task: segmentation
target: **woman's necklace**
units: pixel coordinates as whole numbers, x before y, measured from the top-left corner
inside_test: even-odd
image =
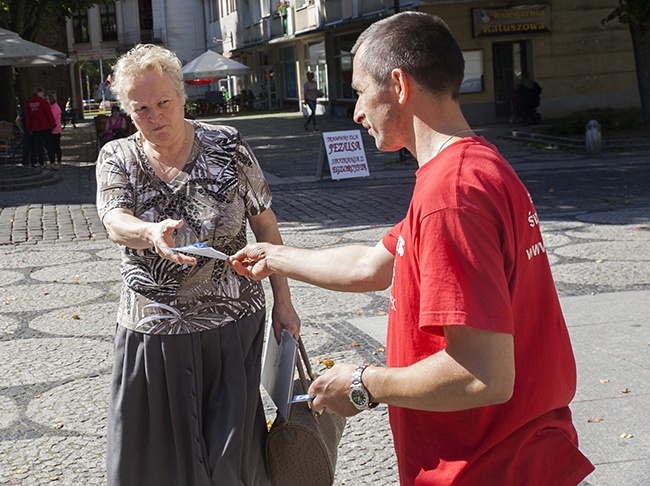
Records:
[[[459,131],[458,131],[451,135],[440,147],[436,155],[438,155],[447,144],[455,137],[462,133],[467,132],[473,132],[473,130],[469,129],[464,129]]]
[[[166,177],[171,170],[175,168],[179,156],[185,148],[187,141],[187,130],[185,127],[185,137],[182,145],[176,153],[173,158],[170,165],[165,164],[161,163],[160,159],[154,155],[154,151],[150,147],[149,143],[147,143],[149,150],[151,158],[155,161],[163,177]]]

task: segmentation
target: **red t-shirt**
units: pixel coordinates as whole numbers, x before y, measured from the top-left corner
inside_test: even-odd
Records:
[[[56,124],[49,102],[45,99],[37,95],[36,95],[27,101],[25,108],[25,118],[26,126],[29,131],[40,131],[49,130],[55,128]]]
[[[532,199],[510,165],[482,137],[462,140],[447,148],[418,170],[413,197],[406,217],[385,236],[382,242],[395,257],[387,340],[387,366],[406,367],[446,348],[442,326],[463,325],[514,335],[516,377],[513,397],[507,403],[457,412],[428,412],[390,406],[390,416],[402,485],[505,485],[548,486],[575,485],[594,468],[580,452],[568,405],[575,393],[576,381],[575,363],[570,340],[557,296]]]

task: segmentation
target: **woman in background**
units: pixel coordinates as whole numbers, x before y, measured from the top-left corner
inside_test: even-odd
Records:
[[[61,166],[62,156],[61,142],[62,126],[62,112],[61,108],[56,101],[56,96],[49,94],[48,99],[56,125],[52,130],[52,146],[55,158],[55,163],[51,165],[52,170],[59,170]]]
[[[304,125],[305,129],[309,131],[309,123],[312,122],[314,131],[317,131],[316,124],[316,115],[317,101],[318,97],[323,96],[323,93],[318,88],[317,84],[314,80],[314,76],[313,72],[307,72],[307,81],[304,83],[303,90],[304,103],[308,106],[310,113]]]
[[[111,109],[111,115],[106,120],[103,133],[102,131],[102,142],[106,143],[112,140],[127,136],[126,125],[126,121],[124,115],[123,117],[119,106],[113,106]]]

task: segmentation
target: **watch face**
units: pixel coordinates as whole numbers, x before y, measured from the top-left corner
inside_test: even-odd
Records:
[[[366,394],[363,390],[359,389],[353,389],[350,393],[350,398],[354,405],[360,408],[364,408],[367,404],[368,398]]]

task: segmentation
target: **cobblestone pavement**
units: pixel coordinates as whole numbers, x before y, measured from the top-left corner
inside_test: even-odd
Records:
[[[106,237],[95,213],[92,134],[86,126],[73,136],[63,132],[69,148],[59,184],[36,189],[0,193],[0,476],[0,484],[104,484],[105,425],[115,312],[120,286],[118,250]],[[608,154],[603,160],[588,160],[581,154],[547,150],[498,141],[499,126],[483,129],[499,146],[527,184],[540,212],[546,245],[560,293],[569,310],[598,296],[602,315],[609,314],[617,295],[633,296],[647,309],[650,281],[650,201],[647,189],[650,178],[650,161],[647,154],[629,153]],[[394,154],[378,154],[364,138],[372,177],[339,182],[314,177],[320,138],[313,132],[304,133],[299,116],[284,114],[226,120],[239,127],[253,147],[272,183],[274,206],[286,244],[312,248],[328,247],[348,243],[373,244],[405,213],[411,193],[415,163],[398,161]],[[650,411],[650,325],[647,319],[615,331],[570,324],[581,375],[573,407],[583,449],[599,468],[589,482],[595,486],[648,484],[650,480],[650,429],[646,419]],[[292,281],[292,295],[303,320],[303,337],[313,360],[384,363],[382,335],[368,332],[365,324],[384,320],[389,291],[343,295]],[[397,485],[396,467],[385,405],[350,419],[341,444],[335,485]],[[324,130],[352,129],[351,121],[324,117],[318,121]],[[599,352],[616,340],[630,355],[610,352],[604,360]],[[605,404],[610,404],[602,423],[589,422]],[[599,379],[611,379],[614,390],[602,391]],[[273,415],[273,405],[266,399],[267,414]],[[622,432],[630,432],[633,438],[621,439]],[[618,392],[625,385],[631,393]]]

